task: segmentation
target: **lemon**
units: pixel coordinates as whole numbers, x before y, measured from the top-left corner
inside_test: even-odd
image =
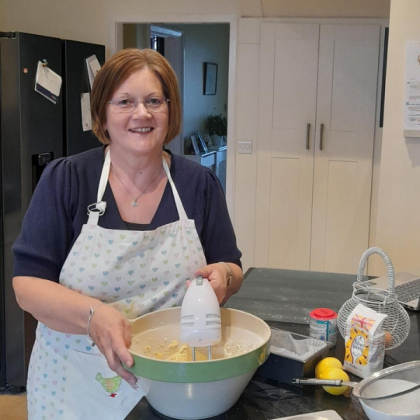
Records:
[[[339,379],[349,381],[349,377],[345,371],[341,369],[335,367],[331,367],[322,371],[319,375],[319,379]],[[333,386],[323,386],[324,390],[329,393],[333,395],[340,395],[346,392],[350,388],[347,386],[339,386],[341,387]]]
[[[326,369],[330,368],[332,367],[337,368],[342,370],[343,368],[342,363],[336,358],[332,357],[328,357],[323,359],[319,362],[318,363],[315,368],[315,378],[319,378],[320,373]]]

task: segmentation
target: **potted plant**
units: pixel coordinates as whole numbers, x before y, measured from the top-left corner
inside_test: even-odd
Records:
[[[217,146],[222,144],[222,137],[227,135],[227,121],[226,117],[221,114],[211,114],[207,116],[205,125],[209,135],[211,136],[213,144]]]

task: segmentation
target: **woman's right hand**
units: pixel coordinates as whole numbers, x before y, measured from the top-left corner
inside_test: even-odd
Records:
[[[135,363],[128,349],[131,344],[131,326],[128,320],[121,315],[119,311],[112,307],[107,305],[100,305],[94,312],[90,321],[89,332],[90,336],[100,351],[106,358],[109,368],[115,372],[123,379],[127,381],[132,387],[136,386],[137,378],[123,367],[122,363],[130,367]]]

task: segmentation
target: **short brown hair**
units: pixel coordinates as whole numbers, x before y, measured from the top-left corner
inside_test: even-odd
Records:
[[[169,113],[168,124],[168,132],[163,144],[167,144],[181,131],[181,104],[177,78],[174,71],[167,60],[159,53],[150,49],[142,49],[142,50],[130,48],[119,51],[108,60],[100,70],[95,78],[93,85],[91,99],[92,131],[103,144],[110,144],[110,139],[108,134],[104,127],[107,119],[107,107],[108,103],[112,98],[116,90],[133,74],[145,68],[152,70],[160,81],[162,86],[164,96],[169,99],[168,106]]]

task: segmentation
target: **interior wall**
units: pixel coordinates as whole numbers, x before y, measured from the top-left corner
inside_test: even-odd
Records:
[[[114,47],[111,43],[116,41],[109,38],[109,25],[116,21],[123,22],[132,22],[132,16],[150,16],[151,20],[158,21],[158,17],[174,15],[234,15],[240,17],[374,17],[389,18],[390,0],[229,0],[214,0],[210,2],[206,0],[126,0],[119,2],[112,0],[69,0],[65,2],[53,0],[41,0],[34,2],[26,0],[0,0],[0,30],[5,31],[18,31],[106,45],[107,57]]]
[[[261,2],[256,2],[252,0],[242,0],[241,7],[242,16],[281,17],[362,17],[389,18],[390,0],[292,0],[261,0]]]
[[[157,21],[163,17],[170,16],[231,15],[240,16],[239,0],[216,0],[209,2],[205,0],[140,0],[126,0],[119,2],[112,0],[69,0],[64,2],[53,0],[40,0],[36,2],[25,0],[0,0],[0,30],[5,31],[18,31],[84,42],[89,42],[106,45],[107,59],[115,48],[115,39],[110,39],[109,32],[110,26],[117,22],[132,22],[135,16],[143,17],[150,16],[150,21]]]
[[[235,211],[234,215],[235,229],[239,246],[243,254],[242,261],[244,270],[254,266],[255,247],[256,199],[257,166],[259,102],[259,81],[260,33],[261,19],[250,19],[240,19],[238,34],[237,61],[236,94],[236,125],[237,141],[251,141],[253,148],[252,154],[237,154],[236,158],[235,191]]]
[[[184,59],[184,110],[183,133],[188,145],[190,136],[199,131],[203,134],[207,132],[205,128],[205,121],[208,115],[213,113],[226,115],[228,91],[229,49],[229,24],[186,24],[184,25],[167,25],[165,26],[183,32],[185,54]],[[217,84],[216,95],[203,95],[203,88],[204,62],[218,63]]]
[[[230,28],[228,24],[172,24],[153,22],[156,26],[167,28],[183,32],[184,54],[184,88],[183,133],[186,146],[185,154],[189,154],[190,136],[198,132],[206,133],[205,120],[209,114],[222,114],[226,116],[228,97],[229,45]],[[138,33],[145,33],[148,24],[125,24],[123,32],[124,40],[124,46],[143,48],[149,47],[147,39],[138,40]],[[203,95],[204,62],[216,63],[218,67],[216,95]]]
[[[390,31],[388,57],[384,123],[382,146],[378,203],[378,212],[376,232],[376,245],[382,248],[389,256],[393,263],[396,272],[420,267],[420,139],[410,138],[404,138],[403,129],[405,62],[406,46],[408,42],[420,42],[420,27],[418,23],[420,15],[420,2],[416,0],[391,0]],[[387,274],[384,262],[379,257],[372,260],[369,266],[369,273],[378,274]]]

